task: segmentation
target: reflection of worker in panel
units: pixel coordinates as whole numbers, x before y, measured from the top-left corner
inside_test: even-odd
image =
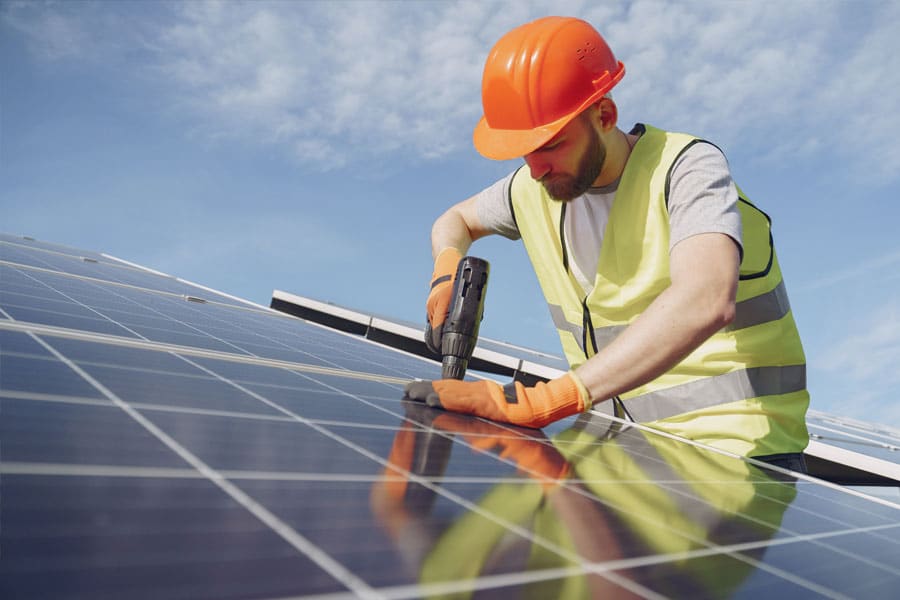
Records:
[[[551,440],[529,439],[484,423],[446,414],[434,419],[433,428],[457,435],[475,448],[497,452],[532,479],[495,484],[477,500],[477,508],[450,522],[442,522],[432,513],[435,491],[450,455],[451,438],[411,427],[401,430],[395,439],[388,478],[375,484],[371,493],[373,512],[403,552],[407,567],[423,586],[454,582],[453,591],[466,598],[467,582],[496,575],[524,572],[530,581],[520,595],[544,598],[626,597],[629,591],[642,598],[648,591],[679,597],[720,597],[732,594],[753,571],[767,541],[779,530],[782,516],[796,494],[792,479],[777,481],[743,461],[635,429],[618,430],[583,419]],[[742,551],[741,559],[704,550],[747,542],[761,543],[753,549]],[[436,483],[427,487],[396,475],[404,470]],[[599,572],[603,564],[621,560],[615,572]]]
[[[618,127],[617,103],[608,93],[624,77],[624,68],[592,25],[574,18],[545,17],[512,30],[499,40],[487,57],[482,80],[483,117],[473,133],[476,150],[490,159],[524,158],[525,165],[476,195],[450,208],[435,221],[431,234],[435,265],[428,305],[428,346],[438,350],[457,265],[474,240],[493,233],[524,242],[572,370],[566,375],[536,386],[443,380],[410,384],[407,397],[451,410],[536,428],[604,402],[620,415],[723,449],[803,471],[802,451],[807,445],[805,360],[773,245],[769,218],[734,185],[725,156],[716,146],[696,137],[638,124],[627,133]]]

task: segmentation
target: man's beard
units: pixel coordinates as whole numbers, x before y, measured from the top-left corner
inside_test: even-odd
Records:
[[[590,138],[589,145],[582,156],[574,175],[553,175],[540,181],[550,196],[556,201],[570,201],[584,194],[592,185],[599,175],[605,162],[606,152],[605,146],[595,133]]]

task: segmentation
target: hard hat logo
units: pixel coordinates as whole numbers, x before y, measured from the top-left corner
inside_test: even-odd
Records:
[[[624,75],[624,65],[617,60],[603,38],[589,23],[579,19],[564,17],[545,17],[514,29],[502,37],[491,50],[486,61],[482,81],[482,100],[484,115],[474,130],[474,143],[480,154],[493,159],[509,159],[526,155],[544,144],[577,115],[608,92]]]

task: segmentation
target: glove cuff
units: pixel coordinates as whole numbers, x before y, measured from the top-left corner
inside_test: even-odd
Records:
[[[436,279],[449,275],[452,279],[455,275],[460,261],[463,257],[455,247],[450,246],[442,250],[435,259],[432,280],[432,287]]]
[[[576,412],[583,412],[586,406],[591,404],[584,399],[587,395],[586,389],[577,377],[571,371],[565,375],[556,379],[550,381],[546,384],[556,406],[561,407],[570,407],[575,409],[567,414],[573,414]]]
[[[589,392],[581,379],[574,370],[569,370],[568,375],[573,381],[578,391],[583,404],[582,412],[587,412],[591,409],[593,404],[591,400]]]

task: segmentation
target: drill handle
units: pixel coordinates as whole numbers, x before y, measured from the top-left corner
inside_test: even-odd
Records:
[[[476,257],[468,256],[461,259],[458,266],[447,317],[443,326],[442,340],[443,378],[462,379],[475,347],[483,313],[489,269],[489,262]]]

